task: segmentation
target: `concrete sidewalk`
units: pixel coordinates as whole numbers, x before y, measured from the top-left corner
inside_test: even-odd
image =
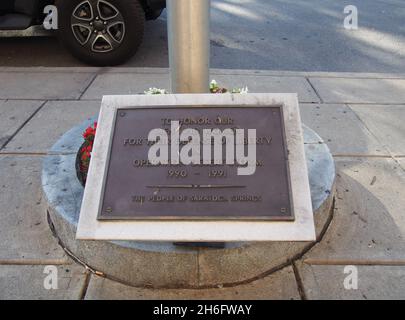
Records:
[[[342,299],[405,298],[405,74],[303,73],[231,70],[212,70],[212,77],[225,87],[248,86],[251,92],[298,92],[303,122],[316,131],[328,144],[336,160],[338,192],[333,220],[322,240],[299,261],[267,276],[261,274],[255,281],[234,287],[202,290],[157,290],[129,287],[91,274],[68,258],[51,234],[47,224],[40,180],[42,159],[53,144],[62,134],[85,119],[98,113],[102,94],[128,94],[142,92],[150,87],[169,88],[168,69],[70,68],[0,68],[0,226],[0,299],[20,298],[101,299],[131,298],[138,299],[152,298],[259,299]],[[45,290],[44,285],[44,265],[58,265],[59,290]],[[357,290],[345,290],[344,285],[345,275],[344,270],[347,265],[357,266],[359,281]]]

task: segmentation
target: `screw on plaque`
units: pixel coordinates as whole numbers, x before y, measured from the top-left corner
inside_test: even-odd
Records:
[[[125,112],[121,112],[120,115],[122,117],[123,117],[127,114]]]
[[[281,213],[287,213],[287,208],[282,207],[280,210]]]
[[[113,211],[111,207],[107,207],[105,211],[108,213],[112,213],[112,211]]]

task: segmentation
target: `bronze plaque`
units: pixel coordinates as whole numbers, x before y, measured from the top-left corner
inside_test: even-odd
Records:
[[[264,107],[250,106],[236,107],[232,106],[194,107],[181,106],[175,107],[157,107],[122,109],[117,110],[109,153],[107,174],[104,180],[102,204],[98,216],[98,220],[144,220],[148,219],[209,220],[226,220],[230,219],[245,220],[294,220],[289,174],[282,107],[277,105]],[[232,165],[176,164],[165,164],[153,165],[148,160],[148,153],[152,143],[148,141],[149,132],[153,129],[160,128],[165,130],[170,138],[171,121],[180,121],[179,133],[188,128],[195,129],[200,132],[205,129],[246,129],[256,129],[256,172],[252,175],[237,175],[238,163]]]

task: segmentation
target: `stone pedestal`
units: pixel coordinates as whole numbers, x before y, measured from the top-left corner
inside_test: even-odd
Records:
[[[42,183],[45,196],[48,202],[48,220],[53,233],[59,239],[60,244],[73,259],[89,268],[92,272],[129,285],[144,287],[187,288],[202,288],[224,286],[247,282],[261,276],[277,271],[309,250],[317,242],[271,242],[249,243],[227,243],[224,248],[205,248],[176,246],[170,243],[123,241],[83,241],[75,239],[81,204],[84,190],[76,176],[75,165],[77,152],[82,142],[81,133],[96,119],[91,119],[67,132],[50,150],[43,163]],[[304,126],[304,140],[316,229],[319,242],[331,219],[333,207],[335,171],[334,162],[327,146],[315,132]]]

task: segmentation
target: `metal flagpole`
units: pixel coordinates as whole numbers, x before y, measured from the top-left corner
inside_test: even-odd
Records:
[[[210,0],[167,0],[168,20],[169,59],[171,76],[171,87],[172,93],[209,93],[210,40]]]
[[[171,84],[171,89],[172,93],[209,93],[210,42],[210,0],[167,0],[168,20],[169,64],[170,62]],[[193,247],[207,247],[224,248],[226,243],[211,243],[203,242],[197,243],[193,242],[181,243],[179,242],[174,245]]]

